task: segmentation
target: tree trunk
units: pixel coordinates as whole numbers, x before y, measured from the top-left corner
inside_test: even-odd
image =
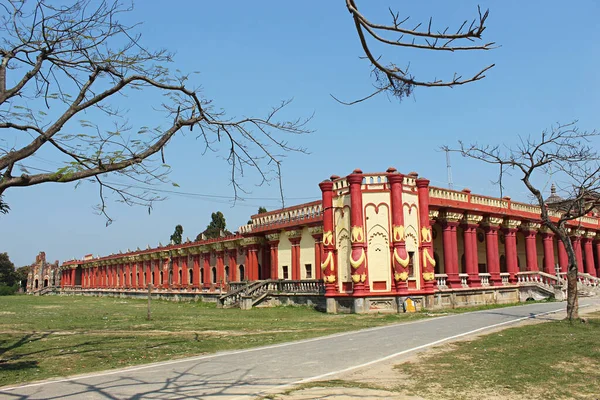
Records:
[[[569,265],[569,269],[567,275],[567,318],[569,321],[573,321],[579,318],[578,311],[578,304],[577,271],[577,264]]]

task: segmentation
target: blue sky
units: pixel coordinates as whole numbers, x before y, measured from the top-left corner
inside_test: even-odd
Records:
[[[342,0],[292,2],[282,1],[179,1],[167,9],[162,1],[138,1],[128,20],[144,22],[139,28],[146,46],[154,48],[164,47],[177,52],[172,69],[201,72],[192,81],[202,86],[203,94],[231,116],[261,116],[281,100],[294,98],[285,115],[291,118],[315,114],[310,126],[315,132],[307,136],[290,138],[290,143],[307,148],[310,154],[289,154],[283,165],[284,189],[288,205],[320,198],[318,183],[333,174],[344,175],[359,167],[366,172],[384,171],[390,165],[405,173],[416,171],[437,186],[447,186],[445,158],[440,146],[458,141],[513,144],[519,135],[535,135],[552,123],[579,120],[580,129],[600,128],[599,105],[599,25],[600,5],[594,1],[509,1],[481,3],[491,9],[484,41],[496,41],[501,47],[489,52],[438,54],[420,51],[385,51],[386,58],[403,66],[409,62],[417,78],[450,77],[454,71],[470,74],[491,63],[497,64],[483,81],[452,89],[417,88],[413,96],[399,103],[382,96],[352,107],[337,104],[329,94],[349,100],[370,92],[369,64],[359,58],[361,51],[351,20]],[[207,226],[212,211],[223,211],[230,229],[243,225],[259,206],[277,209],[278,185],[256,186],[256,177],[249,173],[243,184],[251,193],[233,208],[224,199],[170,194],[169,199],[156,204],[150,216],[146,210],[111,202],[109,211],[115,222],[107,228],[103,217],[94,214],[92,206],[98,203],[97,188],[90,184],[45,184],[37,187],[11,189],[4,194],[12,209],[9,215],[0,217],[0,251],[7,251],[17,266],[31,263],[38,251],[45,251],[49,259],[61,261],[90,253],[102,255],[167,242],[176,224],[183,224],[185,237],[193,238]],[[232,189],[228,184],[228,165],[215,154],[202,155],[202,148],[191,135],[174,139],[166,149],[167,162],[173,167],[171,179],[179,184],[181,192],[232,197]],[[413,21],[422,21],[433,15],[436,26],[457,26],[467,17],[476,16],[477,2],[417,1],[410,2],[362,0],[358,4],[367,16],[387,23],[387,6],[397,3]],[[480,194],[498,195],[493,170],[454,154],[451,161],[455,188],[467,187]],[[516,179],[508,183],[507,195],[526,201],[525,187]],[[151,117],[145,114],[134,114],[129,117],[139,126]],[[50,169],[56,161],[52,158],[38,165]]]

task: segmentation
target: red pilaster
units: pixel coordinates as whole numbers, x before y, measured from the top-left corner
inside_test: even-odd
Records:
[[[544,272],[550,274],[554,275],[556,273],[555,268],[554,243],[554,235],[550,230],[546,230],[542,233],[542,237],[544,256]]]
[[[466,272],[468,275],[468,282],[470,287],[477,287],[481,286],[481,281],[479,277],[478,263],[477,240],[476,231],[477,225],[468,223],[463,226],[464,237],[465,265]]]
[[[351,237],[351,253],[350,257],[351,273],[352,280],[354,284],[354,296],[360,296],[365,294],[369,290],[366,286],[368,272],[367,267],[366,250],[363,211],[361,184],[362,186],[363,175],[361,169],[355,169],[352,174],[346,176],[350,187],[350,198],[351,206],[350,215]]]
[[[204,286],[206,287],[210,287],[211,283],[211,278],[210,257],[210,253],[204,253],[203,256],[203,260],[204,280]]]
[[[271,268],[270,273],[270,279],[278,279],[278,247],[279,241],[277,240],[271,240],[267,243],[269,243],[270,255],[270,264]]]
[[[585,272],[593,276],[596,276],[596,272],[594,263],[594,259],[592,242],[592,238],[587,236],[582,239],[583,243],[583,250],[585,254]]]
[[[216,252],[216,257],[217,279],[217,286],[221,288],[224,282],[225,273],[224,272],[224,252],[225,251],[221,250]]]
[[[443,244],[445,272],[447,276],[447,286],[451,288],[457,288],[461,287],[461,281],[459,275],[457,243],[457,228],[459,223],[456,218],[459,215],[453,215],[449,216],[447,213],[442,223],[442,236]]]
[[[190,285],[189,281],[188,262],[188,256],[186,255],[180,258],[181,262],[182,276],[182,282],[180,283],[182,288],[188,288]]]
[[[507,270],[509,274],[509,283],[517,283],[517,273],[519,272],[517,254],[517,248],[516,237],[517,227],[520,223],[520,221],[508,220],[504,229],[505,239],[505,251]]]
[[[562,273],[566,273],[568,269],[568,256],[564,243],[559,239],[557,240],[558,244],[558,253],[559,263],[560,269]]]
[[[522,224],[522,229],[525,239],[526,261],[526,271],[539,271],[537,259],[537,254],[536,235],[539,228],[539,224],[533,223]]]
[[[489,281],[491,286],[502,286],[502,280],[500,274],[499,249],[498,240],[499,223],[502,221],[498,218],[491,217],[487,219],[487,223],[484,228],[486,236],[486,261],[490,277]]]
[[[292,280],[301,280],[300,261],[300,238],[294,238],[290,240],[292,248]]]
[[[321,267],[323,250],[322,247],[322,234],[315,234],[312,235],[315,242],[314,246],[315,268],[314,267],[315,272],[313,278],[316,279],[322,279]]]
[[[391,190],[392,243],[393,253],[391,272],[395,291],[399,294],[404,295],[408,294],[408,289],[407,282],[409,275],[408,267],[410,262],[409,256],[406,250],[405,238],[404,215],[402,192],[402,185],[404,177],[402,174],[396,172],[395,168],[388,168],[388,173],[387,177],[390,184]]]
[[[422,178],[416,179],[419,207],[419,215],[421,231],[420,251],[422,256],[421,261],[421,277],[423,284],[423,290],[427,292],[433,293],[434,289],[435,275],[435,261],[433,255],[433,248],[432,237],[429,214],[429,180]]]
[[[200,264],[199,255],[194,255],[193,258],[193,288],[197,290],[200,286]]]
[[[600,264],[600,241],[596,240],[595,242],[594,240],[594,247],[596,254],[596,258]],[[597,265],[596,272],[597,272],[596,276],[600,276],[600,265]],[[596,237],[598,237],[597,235]]]
[[[580,235],[576,235],[571,237],[571,239],[575,253],[576,257],[578,272],[580,273],[584,273],[583,258],[581,242],[581,237]]]
[[[316,266],[321,272],[325,285],[326,296],[333,296],[337,291],[337,286],[336,282],[337,278],[336,257],[334,257],[335,248],[333,220],[333,181],[322,181],[319,185],[322,192],[323,234],[323,254],[324,260],[321,264]]]
[[[229,280],[230,282],[234,282],[238,281],[237,274],[237,249],[231,249],[227,252],[228,256],[229,276]]]

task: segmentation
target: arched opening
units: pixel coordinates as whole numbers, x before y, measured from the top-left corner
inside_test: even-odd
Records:
[[[229,282],[229,268],[227,265],[225,268],[225,281],[228,282]]]
[[[133,284],[133,273],[130,272],[129,277],[129,283],[131,287]]]
[[[136,284],[139,285],[140,285],[140,283],[144,284],[141,282],[140,281],[140,275],[138,271],[136,274]]]
[[[193,269],[189,268],[191,269],[188,269],[188,284],[193,284]]]
[[[44,283],[43,287],[48,287],[48,279],[44,279]]]
[[[174,271],[170,270],[168,276],[168,282],[169,286],[172,285],[173,281],[173,272]]]
[[[437,252],[434,252],[434,257],[435,265],[434,272],[435,274],[439,274],[443,273],[441,270],[440,258]]]
[[[153,273],[150,274],[151,280],[151,282],[154,286],[155,284],[155,274]]]
[[[459,273],[466,273],[466,259],[465,254],[462,254],[461,259],[461,264]]]
[[[506,259],[505,255],[501,255],[500,258],[500,271],[501,273],[505,273],[508,272],[507,269]]]
[[[259,262],[258,267],[258,276],[259,274],[258,278],[259,280],[263,279],[263,275],[261,265]]]
[[[159,284],[162,285],[163,285],[164,281],[164,275],[163,271],[160,271],[159,280]]]
[[[199,279],[200,277],[200,283],[202,284],[206,283],[205,282],[204,276],[205,276],[204,272],[204,268],[201,268],[200,270],[200,274]]]
[[[215,267],[214,266],[211,270],[211,283],[216,283],[217,281],[217,272]]]
[[[75,280],[74,284],[79,286],[82,285],[82,267],[80,266],[78,266],[75,271]]]
[[[179,270],[178,275],[178,283],[182,284],[183,283],[182,278],[182,270]]]
[[[39,283],[38,279],[35,279],[34,284],[34,289],[38,289],[39,285]]]
[[[238,277],[239,275],[239,281],[241,281],[245,280],[245,268],[243,264],[239,266],[239,272]]]

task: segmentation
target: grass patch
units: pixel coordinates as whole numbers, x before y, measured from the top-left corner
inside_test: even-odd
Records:
[[[600,391],[600,313],[590,315],[588,323],[570,323],[566,321],[556,321],[507,329],[481,337],[476,340],[445,345],[421,356],[417,361],[402,364],[395,367],[409,377],[411,381],[398,388],[428,398],[480,399],[486,396],[553,399],[597,399]]]
[[[307,307],[256,308],[246,311],[235,309],[217,309],[213,303],[178,303],[166,301],[152,301],[152,321],[146,321],[146,300],[101,297],[23,296],[10,296],[0,298],[0,386],[60,376],[65,376],[184,357],[223,350],[240,349],[308,338],[428,317],[426,313],[405,314],[334,315],[321,313]]]

